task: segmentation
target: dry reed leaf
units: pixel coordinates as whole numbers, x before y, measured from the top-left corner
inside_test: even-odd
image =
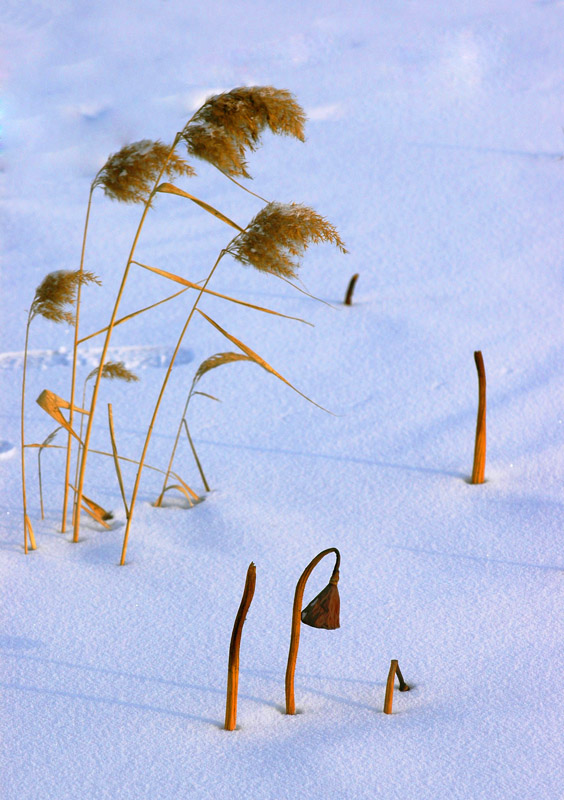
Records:
[[[174,153],[170,153],[171,148],[160,141],[142,140],[122,147],[117,153],[111,155],[97,175],[93,183],[93,187],[102,186],[106,195],[112,199],[128,203],[140,202],[147,199],[168,156],[165,172],[169,177],[195,175],[194,169],[185,161]]]
[[[222,352],[214,355],[206,359],[201,363],[196,372],[191,386],[194,387],[204,374],[224,364],[242,360],[249,361],[256,361],[251,356],[239,353],[231,352]]]
[[[115,379],[123,380],[127,382],[139,382],[139,377],[129,370],[128,370],[123,361],[118,362],[108,361],[103,365],[101,377],[104,379],[114,380]],[[97,375],[99,371],[99,367],[95,367],[88,375],[85,381],[86,382]]]
[[[305,141],[304,126],[306,118],[304,111],[290,92],[269,86],[241,87],[210,97],[194,115],[181,133],[189,153],[197,157],[208,161],[229,176],[238,175],[249,178],[245,156],[245,150],[253,151],[258,148],[263,131],[268,128],[275,134],[289,135]]]
[[[183,289],[151,305],[123,317],[115,321],[113,327],[114,328],[123,323],[146,311],[150,310],[174,298],[187,291],[187,289]],[[107,331],[109,326],[108,326],[84,337],[78,340],[77,344],[79,345],[88,340]],[[131,263],[137,263],[136,261]]]
[[[177,490],[181,492],[187,499],[191,508],[194,504],[189,494],[182,485],[170,485],[165,488],[161,493],[153,505],[155,507],[162,507],[162,501],[166,492],[172,490]]]
[[[274,202],[264,207],[254,218],[244,231],[231,242],[227,250],[239,263],[252,266],[261,271],[288,278],[296,277],[300,259],[309,245],[325,242],[333,244],[343,253],[348,252],[335,227],[311,208],[296,203],[286,204]]]
[[[173,194],[181,196],[191,200],[204,209],[227,224],[239,231],[243,231],[243,228],[216,209],[214,207],[169,183],[163,183],[158,186],[155,191],[160,192]]]
[[[33,319],[36,315],[40,315],[54,322],[66,322],[73,326],[75,321],[75,314],[65,306],[71,306],[75,304],[77,290],[79,286],[91,283],[101,285],[100,281],[93,273],[86,271],[75,271],[59,270],[47,274],[43,280],[36,289],[35,295],[30,310],[30,319]]]
[[[243,351],[249,358],[261,366],[267,371],[274,375],[287,385],[306,400],[322,410],[334,416],[333,412],[329,411],[311,399],[295,387],[249,347],[232,335],[227,332],[217,323],[198,308],[197,311],[213,326],[227,338]]]
[[[82,498],[83,503],[82,508],[100,524],[107,529],[111,526],[105,521],[113,518],[113,514],[105,510],[99,505],[89,498],[87,498],[83,493]]]
[[[66,430],[78,440],[82,445],[82,441],[73,429],[68,423],[62,414],[60,409],[70,409],[70,403],[49,390],[43,390],[36,400],[37,404]],[[87,415],[89,412],[75,405],[72,409],[76,412]]]
[[[149,271],[153,272],[194,290],[201,291],[205,293],[254,310],[292,320],[314,327],[310,322],[290,315],[286,315],[268,308],[259,306],[210,290],[177,275],[155,267],[147,265],[137,261],[133,261],[133,263]]]

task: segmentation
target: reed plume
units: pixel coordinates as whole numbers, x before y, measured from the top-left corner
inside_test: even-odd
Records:
[[[154,185],[157,178],[165,174],[172,178],[176,176],[193,177],[196,171],[184,160],[175,153],[170,153],[171,147],[159,141],[143,140],[125,146],[110,156],[95,178],[93,186],[101,186],[106,196],[125,203],[134,203],[146,201]]]
[[[75,304],[78,286],[90,283],[101,285],[100,281],[92,272],[58,270],[48,274],[37,288],[30,310],[29,321],[38,315],[57,323],[65,322],[71,325],[75,325],[75,314],[67,307]]]
[[[254,151],[260,146],[262,132],[268,127],[275,134],[294,136],[301,141],[305,141],[304,126],[307,116],[290,91],[266,87],[255,86],[251,87],[239,87],[227,92],[211,96],[194,115],[181,133],[189,154],[207,161],[229,176],[241,176],[250,179],[245,158],[245,150]]]
[[[347,252],[344,244],[334,226],[311,208],[295,203],[286,204],[271,202],[258,213],[244,231],[233,239],[227,249],[230,254],[242,264],[252,266],[261,271],[287,278],[295,277],[299,268],[299,261],[310,244],[326,242],[333,244],[343,253]]]

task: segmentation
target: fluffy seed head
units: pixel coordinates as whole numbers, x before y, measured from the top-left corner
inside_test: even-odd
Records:
[[[128,203],[134,203],[146,200],[170,151],[170,147],[159,141],[143,140],[125,146],[115,154],[111,155],[94,180],[93,186],[102,186],[106,195],[113,199]],[[164,174],[170,177],[185,175],[189,177],[195,174],[194,168],[174,153],[169,158]]]
[[[267,127],[275,134],[289,135],[305,141],[304,126],[306,118],[304,111],[289,91],[266,87],[241,87],[210,97],[191,119],[182,132],[189,153],[208,161],[231,177],[237,175],[249,178],[245,156],[245,150],[255,151],[259,145],[262,133]]]
[[[300,258],[311,243],[328,242],[334,244],[343,254],[347,251],[335,227],[311,208],[298,204],[285,204],[273,202],[267,205],[258,213],[245,230],[234,239],[228,249],[235,259],[246,265],[250,265],[262,271],[289,278],[296,276]]]
[[[112,380],[117,379],[129,382],[139,381],[139,377],[126,368],[125,363],[121,361],[119,362],[107,361],[102,368],[102,378]],[[89,374],[86,379],[86,382],[98,374],[99,367],[95,367]]]
[[[75,314],[67,307],[75,304],[76,295],[79,285],[91,283],[101,285],[101,281],[92,273],[87,271],[71,271],[59,270],[47,274],[36,290],[30,311],[30,320],[38,314],[54,322],[66,322],[73,326],[75,321]]]

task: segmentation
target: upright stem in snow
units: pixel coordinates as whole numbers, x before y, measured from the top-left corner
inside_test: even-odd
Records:
[[[29,535],[31,549],[36,550],[36,545],[32,526],[27,513],[26,479],[25,474],[25,443],[24,420],[25,395],[26,381],[27,359],[29,336],[29,330],[32,317],[32,312],[30,308],[27,320],[25,342],[23,370],[22,385],[21,410],[21,462],[22,484],[23,513],[24,533],[24,552],[28,554],[28,533]]]
[[[478,373],[479,387],[479,399],[477,419],[473,468],[471,482],[473,484],[479,484],[484,482],[484,478],[486,454],[486,377],[483,359],[481,351],[474,351],[474,357]]]
[[[292,615],[291,638],[285,681],[286,701],[286,714],[295,715],[294,682],[294,676],[299,644],[301,617],[301,609],[305,585],[314,568],[329,553],[336,553],[336,563],[333,571],[332,580],[338,579],[340,560],[340,554],[337,548],[330,548],[321,552],[311,561],[303,572],[296,586]]]
[[[106,334],[92,396],[91,405],[86,428],[76,495],[76,510],[74,524],[73,542],[79,541],[80,517],[86,465],[96,404],[102,375],[102,370],[106,357],[117,314],[141,232],[156,189],[182,135],[178,132],[168,155],[154,183],[153,189],[145,202],[145,206],[133,241],[129,255]]]
[[[69,425],[72,429],[73,423],[73,418],[76,380],[77,358],[79,334],[80,305],[82,280],[79,280],[77,289],[75,323],[70,398]],[[67,518],[68,496],[70,474],[72,453],[72,436],[69,431],[67,445],[64,490],[61,527],[62,532],[66,531]],[[93,182],[90,189],[83,235],[81,255],[79,270],[80,276],[82,279],[84,264],[85,250],[93,192],[95,187]]]
[[[222,250],[204,283],[195,301],[188,317],[184,325],[167,369],[148,429],[141,457],[140,457],[138,469],[129,506],[129,514],[126,525],[120,562],[121,567],[125,564],[126,551],[133,513],[140,483],[141,476],[149,444],[162,399],[177,355],[183,339],[198,304],[205,290],[226,250]]]

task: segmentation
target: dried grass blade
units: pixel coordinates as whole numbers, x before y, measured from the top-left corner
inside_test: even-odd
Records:
[[[129,517],[129,510],[126,498],[118,456],[114,430],[113,417],[113,412],[111,404],[108,404],[108,415],[109,429],[111,441],[113,458],[116,472],[124,506],[126,517]]]
[[[210,488],[194,445],[189,431],[187,423],[185,417],[182,421],[184,425],[186,432],[189,444],[201,477],[206,491],[209,492]]]
[[[107,529],[111,528],[105,519],[111,519],[112,515],[94,501],[83,494],[82,497],[82,509],[88,513],[92,517],[100,524]],[[76,488],[69,483],[69,487],[76,493]]]
[[[216,292],[205,288],[182,277],[153,266],[147,265],[137,261],[131,262],[149,271],[153,272],[185,286],[228,301],[243,306],[265,313],[300,322],[314,328],[313,324],[301,318],[283,314],[280,312],[243,301],[239,299]]]
[[[165,493],[170,490],[177,490],[186,496],[190,506],[191,507],[195,506],[188,492],[180,485],[170,485],[163,490],[157,499],[154,504],[155,507],[161,507],[163,498]]]
[[[187,288],[179,291],[170,296],[144,308],[131,313],[121,318],[114,323],[114,328],[123,323],[131,319],[172,299],[187,291]],[[108,327],[101,329],[78,340],[77,344],[81,344],[88,340],[97,336],[107,331]]]
[[[198,308],[197,310],[207,321],[257,363],[269,372],[278,378],[306,400],[322,410],[334,416],[334,414],[317,403],[310,398],[295,387],[249,347],[226,331],[217,323]]]
[[[72,427],[68,423],[63,416],[60,409],[62,408],[66,409],[70,408],[70,403],[49,390],[43,390],[36,401],[38,405],[65,429],[70,433],[82,444],[81,440]],[[74,405],[74,411],[88,415],[89,412]]]
[[[158,186],[155,191],[173,194],[184,197],[191,200],[208,212],[240,232],[244,230],[243,228],[210,205],[173,185],[166,182]]]
[[[217,402],[223,402],[218,398],[216,397],[211,395],[211,394],[199,391],[195,391],[194,390],[193,395],[199,395],[204,396],[208,398]]]

